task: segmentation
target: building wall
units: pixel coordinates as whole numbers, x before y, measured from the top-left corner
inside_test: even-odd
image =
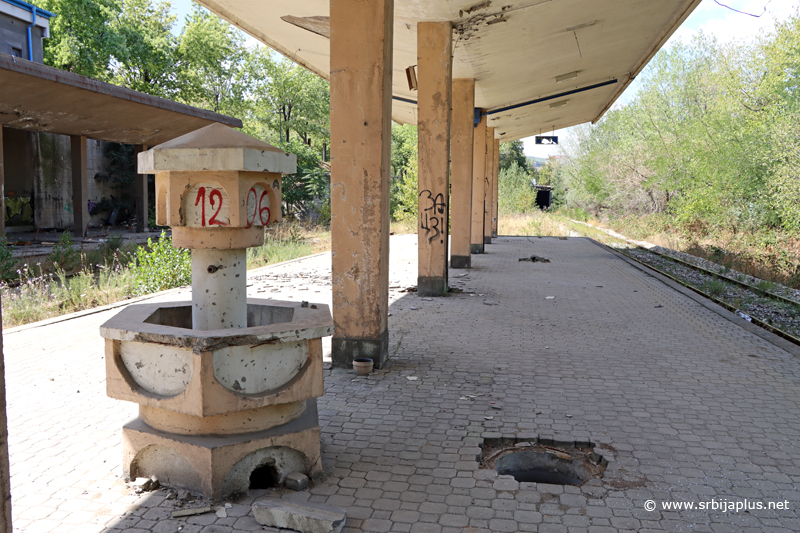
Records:
[[[5,53],[26,59],[28,58],[27,39],[27,28],[30,23],[4,13],[0,13],[0,52]],[[34,62],[43,63],[43,47],[42,40],[45,33],[45,29],[38,25],[31,28],[33,45],[33,58]]]
[[[15,205],[21,202],[30,203],[33,207],[33,221],[18,214],[6,222],[10,226],[33,226],[38,229],[72,229],[73,222],[71,144],[68,136],[4,128],[3,133],[5,172],[5,192],[7,209],[20,210]],[[103,154],[108,143],[89,139],[87,143],[89,206],[115,193],[107,184],[96,181],[93,176],[107,172],[108,159]],[[103,226],[109,213],[90,216],[90,225],[94,227]]]

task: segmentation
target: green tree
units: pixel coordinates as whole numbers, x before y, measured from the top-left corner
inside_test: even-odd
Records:
[[[181,98],[185,102],[217,112],[237,114],[243,112],[244,98],[249,81],[245,66],[248,52],[244,44],[244,35],[234,27],[199,5],[195,5],[192,12],[187,17],[179,39],[177,53],[181,60],[180,82]]]
[[[121,38],[121,45],[112,62],[112,82],[138,91],[166,98],[175,99],[179,94],[183,80],[180,75],[182,69],[180,57],[178,40],[172,32],[177,17],[170,13],[170,4],[165,1],[155,4],[150,0],[122,0],[122,10],[109,22],[111,29]]]
[[[109,80],[109,66],[112,58],[118,54],[122,43],[119,35],[115,29],[109,26],[108,22],[118,16],[121,11],[121,4],[116,0],[33,0],[32,3],[58,15],[50,21],[50,38],[44,40],[44,64],[82,75],[102,80]]]
[[[524,153],[524,144],[521,140],[500,143],[499,166],[500,171],[510,169],[513,163],[517,164],[518,168],[533,175],[534,170]]]

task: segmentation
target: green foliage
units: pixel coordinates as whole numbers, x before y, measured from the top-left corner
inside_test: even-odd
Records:
[[[108,23],[120,13],[120,3],[116,0],[31,0],[35,5],[58,15],[50,21],[50,38],[44,40],[44,58],[45,64],[97,79],[108,80],[108,67],[113,56],[117,54],[122,44],[117,32],[111,29]]]
[[[725,292],[726,286],[724,282],[716,278],[705,281],[701,289],[708,294],[717,297],[721,295]]]
[[[71,232],[66,231],[61,234],[58,242],[53,247],[49,255],[49,260],[57,270],[66,271],[71,271],[78,265],[80,258],[80,251],[74,247],[74,243],[72,237]]]
[[[8,244],[6,237],[0,237],[0,279],[7,279],[13,276],[15,272],[15,268],[17,261],[13,256],[13,246]]]
[[[641,75],[641,90],[631,103],[608,113],[597,126],[580,128],[569,161],[561,171],[568,203],[614,216],[668,215],[671,226],[686,236],[700,236],[721,230],[733,234],[771,228],[793,231],[800,230],[800,93],[796,90],[800,69],[800,16],[796,15],[753,44],[720,45],[702,35],[688,45],[676,45],[659,53]]]
[[[146,247],[139,247],[136,253],[136,265],[132,268],[133,280],[133,294],[142,295],[191,284],[191,256],[189,250],[174,248],[171,240],[163,231],[158,241],[154,242],[149,238]]]
[[[516,160],[513,160],[509,167],[500,171],[498,185],[498,195],[501,200],[499,203],[499,214],[526,213],[536,209],[536,191],[533,186],[531,174],[526,169],[519,166]]]
[[[524,146],[521,140],[500,143],[499,166],[500,171],[509,169],[515,163],[522,170],[530,174],[535,174],[535,170],[524,153]]]
[[[392,123],[392,144],[391,161],[392,173],[390,211],[392,220],[416,225],[418,221],[418,135],[416,126],[407,124],[403,125]]]

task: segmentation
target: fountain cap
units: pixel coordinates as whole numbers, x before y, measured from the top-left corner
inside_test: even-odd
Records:
[[[138,170],[140,174],[182,171],[243,171],[291,174],[296,172],[296,155],[287,153],[267,143],[222,124],[215,123],[156,146],[138,155]]]

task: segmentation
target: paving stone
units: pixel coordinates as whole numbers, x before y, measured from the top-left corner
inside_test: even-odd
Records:
[[[585,239],[498,238],[474,259],[468,286],[481,296],[458,295],[422,302],[414,294],[391,291],[389,333],[392,358],[389,367],[357,382],[347,371],[325,370],[325,395],[318,400],[323,448],[322,463],[328,477],[305,492],[257,491],[227,508],[228,519],[210,515],[182,521],[183,533],[220,533],[250,531],[281,532],[258,524],[249,513],[254,500],[264,497],[332,504],[352,509],[343,531],[450,533],[465,526],[475,533],[510,531],[664,531],[723,532],[800,531],[800,459],[796,451],[799,432],[800,358],[735,324],[716,311]],[[138,496],[121,479],[121,424],[137,415],[137,406],[106,397],[102,340],[96,330],[115,310],[35,328],[4,332],[14,521],[19,531],[126,531],[136,533],[169,531],[173,524],[168,517],[175,505],[164,489]],[[597,449],[612,461],[603,477],[575,487],[515,482],[477,464],[483,434],[587,440],[608,445]],[[304,299],[330,304],[330,255],[248,273],[251,296],[296,297],[301,282],[320,292]],[[790,510],[765,513],[647,512],[643,501],[705,501],[711,498],[792,501]],[[416,236],[392,236],[390,281],[404,287],[416,284]],[[547,255],[551,264],[519,264],[524,255]],[[185,291],[155,297],[162,301],[189,298]],[[557,297],[546,305],[531,305],[549,295]],[[330,341],[325,340],[322,351],[329,357]],[[482,300],[501,302],[488,308]]]

